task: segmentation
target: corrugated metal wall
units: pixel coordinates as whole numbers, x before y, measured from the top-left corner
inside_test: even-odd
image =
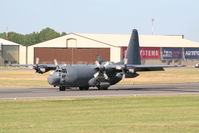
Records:
[[[36,63],[36,57],[39,57],[40,61],[39,63],[41,63],[52,64],[54,59],[56,59],[57,60],[59,64],[78,64],[76,63],[90,64],[94,63],[96,60],[96,56],[99,55],[106,61],[110,61],[110,48],[43,48],[35,47],[34,50],[34,63]]]
[[[1,56],[2,61],[0,61],[4,64],[6,64],[10,63],[15,64],[19,63],[19,46],[13,45],[2,45],[1,48],[1,52],[2,58]]]

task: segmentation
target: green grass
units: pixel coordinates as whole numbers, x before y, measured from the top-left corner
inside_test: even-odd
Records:
[[[38,86],[45,87],[50,86],[47,81],[41,80],[9,80],[11,81],[4,80],[0,80],[0,86],[8,86],[6,87],[11,86],[16,86],[14,87],[19,86],[28,86],[29,87],[34,86]]]
[[[195,95],[191,96],[165,96],[143,97],[126,97],[104,98],[87,98],[65,99],[32,100],[10,100],[0,101],[0,133],[199,133],[199,96]]]
[[[185,68],[181,69],[175,68],[171,68],[173,69],[167,69],[164,71],[153,71],[143,72],[139,72],[140,76],[139,76],[135,78],[130,79],[126,79],[123,81],[119,83],[123,84],[152,84],[169,83],[186,83],[195,82],[199,82],[199,69],[193,68]]]
[[[0,71],[1,75],[0,73],[0,86],[50,86],[47,81],[47,76],[48,78],[49,73],[41,74],[36,74],[34,70],[15,70],[17,71],[11,70],[2,70],[4,71]]]

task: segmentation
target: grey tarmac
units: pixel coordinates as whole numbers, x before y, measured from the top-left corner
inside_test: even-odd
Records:
[[[134,85],[115,85],[110,87],[109,90],[98,90],[95,88],[90,88],[90,90],[85,91],[81,91],[76,88],[70,89],[72,90],[61,91],[60,92],[58,88],[50,87],[0,87],[0,98],[1,100],[8,99],[34,99],[41,98],[39,99],[46,98],[64,98],[89,97],[101,97],[122,96],[146,96],[167,95],[180,95],[195,94],[199,94],[199,83],[180,83],[178,84],[154,84]]]

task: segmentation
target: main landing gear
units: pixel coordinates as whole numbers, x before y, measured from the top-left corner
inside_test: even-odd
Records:
[[[64,91],[68,88],[64,86],[59,86],[59,91]],[[79,87],[79,90],[88,90],[90,88],[87,86],[82,86],[84,87]]]
[[[85,86],[86,87],[79,87],[79,90],[89,90],[89,87]]]
[[[98,90],[108,90],[108,87],[97,86]]]
[[[97,86],[98,90],[108,90],[109,85],[108,87],[107,85],[101,86],[99,85]],[[59,86],[59,91],[65,91],[67,88],[66,86]],[[79,87],[79,90],[89,90],[89,87],[87,86],[82,86],[84,87]],[[70,88],[68,88],[68,89],[69,89]]]
[[[64,86],[60,86],[59,89],[61,91],[65,91],[66,89],[66,87]]]

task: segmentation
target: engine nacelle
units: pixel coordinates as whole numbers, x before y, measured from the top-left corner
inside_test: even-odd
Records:
[[[100,82],[99,87],[102,88],[108,88],[110,85],[110,83],[108,82]]]
[[[135,73],[135,71],[136,70],[132,69],[127,70],[130,72],[128,73]]]
[[[33,69],[37,70],[36,71],[36,72],[41,74],[45,73],[49,71],[50,70],[44,67],[37,67]]]
[[[45,73],[46,71],[46,69],[44,68],[39,68],[39,70],[41,73]]]
[[[91,79],[90,79],[88,83],[90,87],[91,86],[95,87],[96,86],[100,88],[108,88],[110,85],[110,83],[108,82],[99,81],[97,78],[93,78]]]
[[[123,75],[123,73],[117,73],[116,76],[118,79],[122,79]]]
[[[96,86],[98,82],[97,83],[97,78],[93,78],[91,79],[90,79],[88,83],[90,87],[91,86]]]
[[[125,78],[133,78],[139,76],[139,75],[140,74],[134,73],[129,72],[125,74]]]

